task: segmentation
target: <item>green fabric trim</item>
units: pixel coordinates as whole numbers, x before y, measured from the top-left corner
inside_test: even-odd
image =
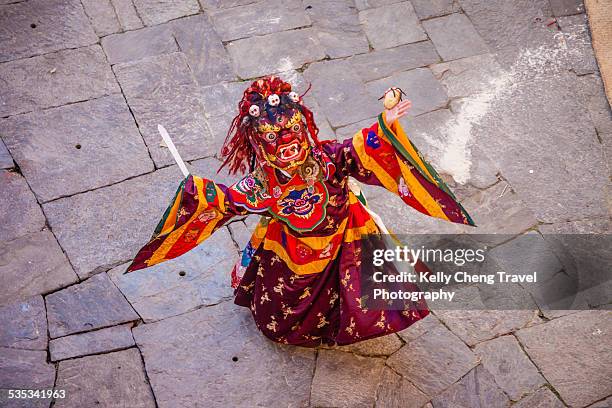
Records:
[[[408,141],[423,163],[428,172],[432,175],[433,180],[429,177],[423,169],[415,162],[407,151],[397,139],[392,131],[388,127],[383,118],[383,113],[378,115],[378,123],[383,132],[398,152],[415,168],[416,168],[423,177],[434,184],[447,194],[454,200],[465,216],[470,225],[476,225],[468,213],[457,199],[448,186],[446,185],[437,172],[425,159],[409,138]]]
[[[410,162],[410,164],[414,167],[427,179],[431,182],[435,184],[435,181],[430,179],[414,161],[410,155],[405,149],[402,144],[398,141],[394,134],[388,127],[385,122],[383,118],[383,112],[378,117],[378,122],[379,126],[383,131],[385,135],[391,142],[395,149],[400,152],[403,157]]]
[[[182,192],[184,188],[186,182],[189,177],[193,177],[190,173],[186,178],[182,180],[170,204],[165,211],[161,220],[158,224],[154,231],[153,237],[156,237],[161,231],[177,198],[180,193],[181,195],[181,203],[182,201]],[[176,225],[177,220],[175,220]],[[180,204],[179,207],[180,209]]]

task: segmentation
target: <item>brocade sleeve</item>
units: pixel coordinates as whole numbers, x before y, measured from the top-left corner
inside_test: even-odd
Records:
[[[151,239],[145,246],[141,248],[128,268],[127,272],[133,271],[149,267],[181,255],[196,247],[234,216],[247,214],[247,210],[233,204],[227,193],[228,187],[197,176],[189,175],[180,184],[174,197],[162,217],[155,230]]]
[[[380,186],[397,195],[408,205],[420,212],[430,216],[461,224],[474,225],[471,218],[433,168],[423,157],[409,139],[398,121],[389,126],[386,122],[384,112],[379,115],[376,123],[355,133],[353,137],[340,142],[333,142],[323,145],[335,164],[339,177],[351,176],[363,183]]]

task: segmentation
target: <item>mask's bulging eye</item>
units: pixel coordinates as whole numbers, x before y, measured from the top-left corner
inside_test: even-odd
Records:
[[[297,123],[299,124],[294,124],[292,127],[292,131],[294,132],[298,132],[302,130],[301,124]]]
[[[277,135],[273,132],[269,132],[264,135],[266,141],[271,142],[272,142],[276,139]]]

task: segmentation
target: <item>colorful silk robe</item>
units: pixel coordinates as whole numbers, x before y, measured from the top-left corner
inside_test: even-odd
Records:
[[[175,197],[159,224],[151,241],[138,253],[128,271],[138,270],[181,255],[198,245],[234,216],[254,213],[263,215],[232,274],[232,285],[235,289],[235,303],[249,308],[259,329],[273,341],[304,346],[316,346],[322,343],[344,345],[402,330],[428,314],[426,304],[406,302],[404,310],[369,310],[362,306],[360,295],[360,273],[364,237],[369,234],[380,234],[381,230],[360,198],[349,187],[349,176],[364,183],[382,186],[391,192],[400,196],[404,202],[424,214],[457,223],[474,225],[471,219],[436,173],[412,144],[397,121],[388,127],[382,113],[377,123],[356,133],[353,137],[342,142],[325,143],[321,150],[312,150],[321,171],[314,179],[312,172],[299,172],[290,179],[269,167],[250,174],[230,187],[191,175],[182,182]],[[419,290],[413,286],[406,290]]]

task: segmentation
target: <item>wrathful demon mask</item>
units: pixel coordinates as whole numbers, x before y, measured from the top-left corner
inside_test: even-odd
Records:
[[[315,125],[312,112],[303,103],[302,96],[291,90],[291,85],[275,76],[270,76],[255,81],[246,89],[239,104],[239,113],[233,120],[222,150],[224,161],[222,167],[229,165],[229,173],[244,172],[248,165],[251,171],[257,165],[268,165],[281,170],[290,171],[302,165],[308,159],[313,142],[315,146],[321,145],[317,137],[318,129]]]

